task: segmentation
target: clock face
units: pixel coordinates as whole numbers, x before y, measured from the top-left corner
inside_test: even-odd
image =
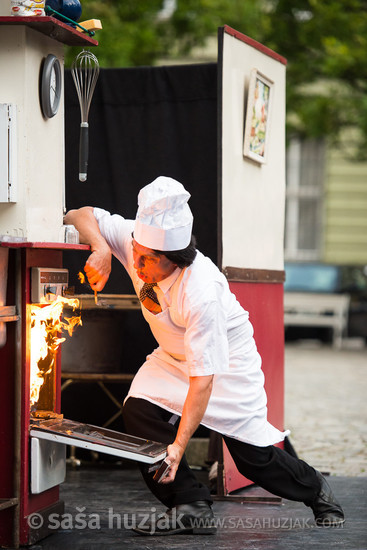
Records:
[[[46,118],[51,118],[57,114],[61,97],[61,69],[59,61],[54,55],[50,54],[45,60],[41,71],[40,94],[41,109]]]
[[[50,102],[53,109],[57,100],[57,79],[55,67],[53,66],[51,70],[50,85]]]

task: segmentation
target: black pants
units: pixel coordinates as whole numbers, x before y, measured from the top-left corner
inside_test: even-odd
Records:
[[[223,436],[230,453],[240,473],[252,481],[275,495],[292,500],[304,502],[307,506],[313,501],[320,489],[320,483],[313,468],[303,461],[274,446],[260,447],[241,442],[227,436]],[[174,441],[178,426],[178,419],[175,424],[170,423],[173,414],[143,399],[129,397],[123,408],[123,417],[127,433],[140,437],[169,444]],[[208,487],[198,482],[184,455],[181,461],[174,481],[169,484],[159,484],[152,479],[153,475],[144,464],[140,466],[145,481],[152,493],[168,508],[181,504],[193,502],[197,500],[206,500],[211,503],[212,499]]]

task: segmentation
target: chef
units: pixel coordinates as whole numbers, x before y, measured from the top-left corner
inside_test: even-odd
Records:
[[[107,282],[111,269],[111,254],[122,263],[131,278],[136,294],[140,297],[142,312],[158,344],[137,373],[132,383],[123,407],[125,430],[136,436],[167,443],[167,463],[169,467],[165,477],[158,483],[143,465],[142,475],[151,491],[168,509],[165,515],[167,521],[136,530],[142,534],[216,533],[215,521],[211,507],[212,501],[208,487],[197,481],[185,458],[185,448],[200,423],[222,435],[239,471],[245,476],[274,494],[289,499],[302,502],[311,507],[318,525],[340,525],[344,520],[343,511],[323,476],[309,465],[274,446],[290,433],[280,431],[267,421],[267,401],[260,355],[257,350],[248,312],[243,309],[230,290],[227,280],[211,260],[197,250],[192,232],[193,218],[188,202],[190,195],[181,184],[172,178],[161,176],[139,191],[136,220],[129,220],[98,208],[86,207],[68,212],[63,223],[76,225],[81,241],[91,245],[92,252],[84,268],[92,289],[100,292]]]

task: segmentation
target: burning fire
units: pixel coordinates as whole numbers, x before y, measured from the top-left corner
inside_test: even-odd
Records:
[[[49,305],[45,306],[31,305],[31,353],[30,404],[33,405],[38,402],[41,387],[45,380],[45,376],[51,372],[56,356],[55,354],[59,346],[66,338],[60,336],[61,331],[67,331],[71,337],[74,327],[82,324],[80,315],[71,317],[62,317],[64,305],[67,304],[74,310],[79,307],[79,299],[69,299],[58,295],[57,298]],[[50,356],[50,360],[47,364],[46,370],[39,367],[48,356]]]

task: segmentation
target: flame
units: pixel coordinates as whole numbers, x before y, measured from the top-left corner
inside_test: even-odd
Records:
[[[79,307],[79,300],[75,298],[69,299],[58,295],[57,298],[49,305],[45,306],[31,305],[31,332],[30,383],[30,404],[33,405],[38,401],[41,387],[45,380],[45,376],[51,372],[55,361],[55,354],[60,344],[65,341],[65,338],[59,336],[62,331],[67,331],[71,337],[74,327],[82,324],[80,316],[66,317],[62,318],[63,308],[66,303],[74,310]],[[51,359],[47,366],[47,370],[40,368],[40,362],[45,359],[50,353]]]

